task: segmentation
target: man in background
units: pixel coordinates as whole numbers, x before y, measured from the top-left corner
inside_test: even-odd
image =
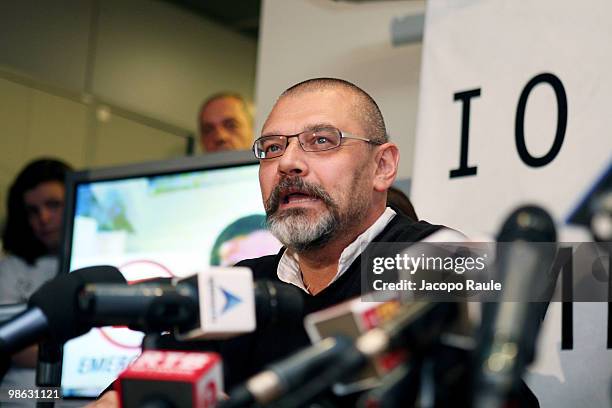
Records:
[[[208,152],[215,152],[227,150],[247,150],[251,148],[253,141],[253,119],[246,102],[243,97],[235,93],[224,92],[213,95],[203,103],[198,115],[200,144],[203,151]]]

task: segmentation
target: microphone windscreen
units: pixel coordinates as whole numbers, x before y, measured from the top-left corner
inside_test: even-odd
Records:
[[[73,275],[79,277],[83,284],[108,283],[126,283],[126,280],[118,268],[108,265],[99,265],[79,269],[72,272],[68,275]]]
[[[105,265],[83,268],[67,274],[59,276],[54,279],[43,284],[31,297],[28,303],[30,307],[37,307],[42,310],[49,322],[49,333],[52,340],[62,343],[87,331],[90,327],[82,327],[78,318],[77,295],[84,285],[91,283],[126,283],[124,277],[116,267]]]
[[[501,229],[497,239],[498,242],[508,242],[520,240],[530,242],[556,242],[556,230],[554,221],[548,213],[540,207],[531,205],[518,208],[507,218]]]

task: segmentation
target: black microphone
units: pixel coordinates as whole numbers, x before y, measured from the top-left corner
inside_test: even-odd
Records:
[[[224,408],[234,408],[250,406],[256,403],[266,405],[273,402],[287,393],[300,387],[307,379],[316,378],[327,367],[338,362],[342,354],[350,352],[353,348],[351,340],[345,336],[327,337],[311,346],[302,349],[288,357],[276,363],[271,364],[266,370],[250,378],[245,384],[235,387],[230,394],[230,399],[220,404]]]
[[[163,283],[141,283],[136,285],[96,284],[87,284],[79,295],[79,309],[83,320],[93,326],[116,325],[126,325],[132,329],[148,332],[171,330],[186,332],[200,325],[200,304],[203,300],[198,285],[197,274],[173,284]],[[256,326],[261,328],[281,322],[292,321],[303,318],[303,296],[300,290],[291,285],[264,280],[257,280],[253,286],[253,294],[255,301],[255,312]],[[246,330],[236,330],[234,335],[242,334]],[[226,332],[218,338],[229,337]],[[209,338],[214,339],[216,335],[212,334]]]
[[[198,308],[197,292],[189,285],[182,284],[175,286],[165,281],[154,280],[132,285],[102,284],[87,284],[78,295],[78,306],[82,321],[94,327],[118,325],[127,326],[131,329],[141,331],[146,333],[170,330],[175,327],[191,323],[197,318]]]
[[[87,331],[90,327],[83,327],[79,320],[77,303],[77,294],[87,283],[102,282],[112,282],[117,283],[126,281],[118,269],[112,266],[95,266],[77,270],[71,273],[59,276],[43,284],[31,297],[28,303],[28,309],[0,326],[0,353],[11,354],[39,341],[46,337],[57,343],[62,343]]]
[[[276,324],[303,320],[304,315],[304,294],[300,289],[292,285],[268,280],[256,280],[254,287],[256,306],[256,325],[260,328],[267,327]]]
[[[546,211],[536,206],[525,206],[514,211],[504,224],[498,237],[497,263],[503,284],[500,302],[484,304],[480,339],[477,353],[474,407],[502,407],[514,391],[527,365],[533,361],[536,339],[549,301],[552,296],[557,279],[558,269],[552,267],[557,252],[555,223]]]

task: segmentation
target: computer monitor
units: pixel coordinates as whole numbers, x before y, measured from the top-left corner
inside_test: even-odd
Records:
[[[280,245],[265,228],[265,218],[258,179],[258,164],[250,152],[230,152],[176,160],[102,169],[74,173],[68,176],[62,266],[62,272],[68,272],[91,265],[112,265],[118,267],[129,282],[156,277],[188,276],[210,265],[231,265],[240,260],[278,252]],[[116,378],[129,362],[139,355],[143,334],[123,328],[97,328],[84,335],[68,342],[64,347],[61,384],[63,396],[79,398],[95,397]]]

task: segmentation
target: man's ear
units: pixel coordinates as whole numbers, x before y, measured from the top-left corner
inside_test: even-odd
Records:
[[[399,148],[393,143],[385,143],[378,148],[378,151],[375,157],[376,161],[376,166],[373,185],[375,191],[382,192],[386,191],[394,182],[397,174],[399,159]]]

